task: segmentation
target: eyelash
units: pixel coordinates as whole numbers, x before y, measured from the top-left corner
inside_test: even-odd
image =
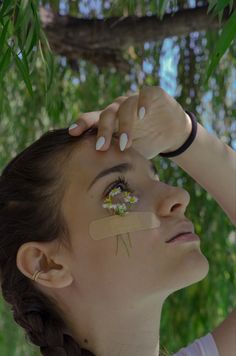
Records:
[[[104,193],[104,196],[107,197],[112,190],[113,189],[119,185],[120,184],[121,184],[126,188],[122,190],[125,191],[130,191],[128,192],[132,193],[135,191],[131,189],[127,181],[124,176],[119,176],[118,179],[115,180],[107,189]]]

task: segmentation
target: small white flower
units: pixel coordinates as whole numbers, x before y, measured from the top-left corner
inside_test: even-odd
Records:
[[[103,209],[104,208],[108,208],[109,206],[109,204],[102,204]]]
[[[109,196],[114,196],[121,193],[121,188],[120,187],[118,188],[114,188],[109,194]]]
[[[124,198],[125,202],[128,202],[132,204],[136,203],[138,200],[138,198],[134,196],[129,196]]]
[[[116,214],[121,215],[126,215],[127,211],[127,208],[125,204],[117,204],[117,208],[115,212]]]

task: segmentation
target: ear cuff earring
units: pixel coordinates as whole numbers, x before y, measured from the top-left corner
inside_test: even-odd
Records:
[[[43,273],[43,271],[38,270],[36,271],[35,272],[32,277],[32,280],[36,281],[39,276],[40,273]]]

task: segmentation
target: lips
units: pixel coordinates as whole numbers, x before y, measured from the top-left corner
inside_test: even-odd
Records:
[[[179,228],[176,232],[174,236],[172,235],[173,236],[166,241],[165,242],[167,243],[173,240],[180,235],[186,234],[189,233],[194,233],[194,228],[192,224],[186,224],[188,225],[184,224],[186,225],[182,225],[182,227],[179,227]]]
[[[177,235],[170,239],[171,240],[169,240],[165,242],[168,243],[172,241],[178,237],[178,236],[186,234],[191,233],[190,230],[189,232],[181,233]]]

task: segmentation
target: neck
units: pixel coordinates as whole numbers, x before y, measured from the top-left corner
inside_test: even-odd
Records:
[[[69,316],[67,308],[67,322],[74,338],[82,347],[92,352],[97,356],[159,356],[159,331],[162,306],[165,298],[156,296],[148,297],[143,301],[135,304],[126,305],[122,304],[111,305],[107,304],[102,306],[98,305],[80,306],[76,308],[77,312],[71,310]]]

